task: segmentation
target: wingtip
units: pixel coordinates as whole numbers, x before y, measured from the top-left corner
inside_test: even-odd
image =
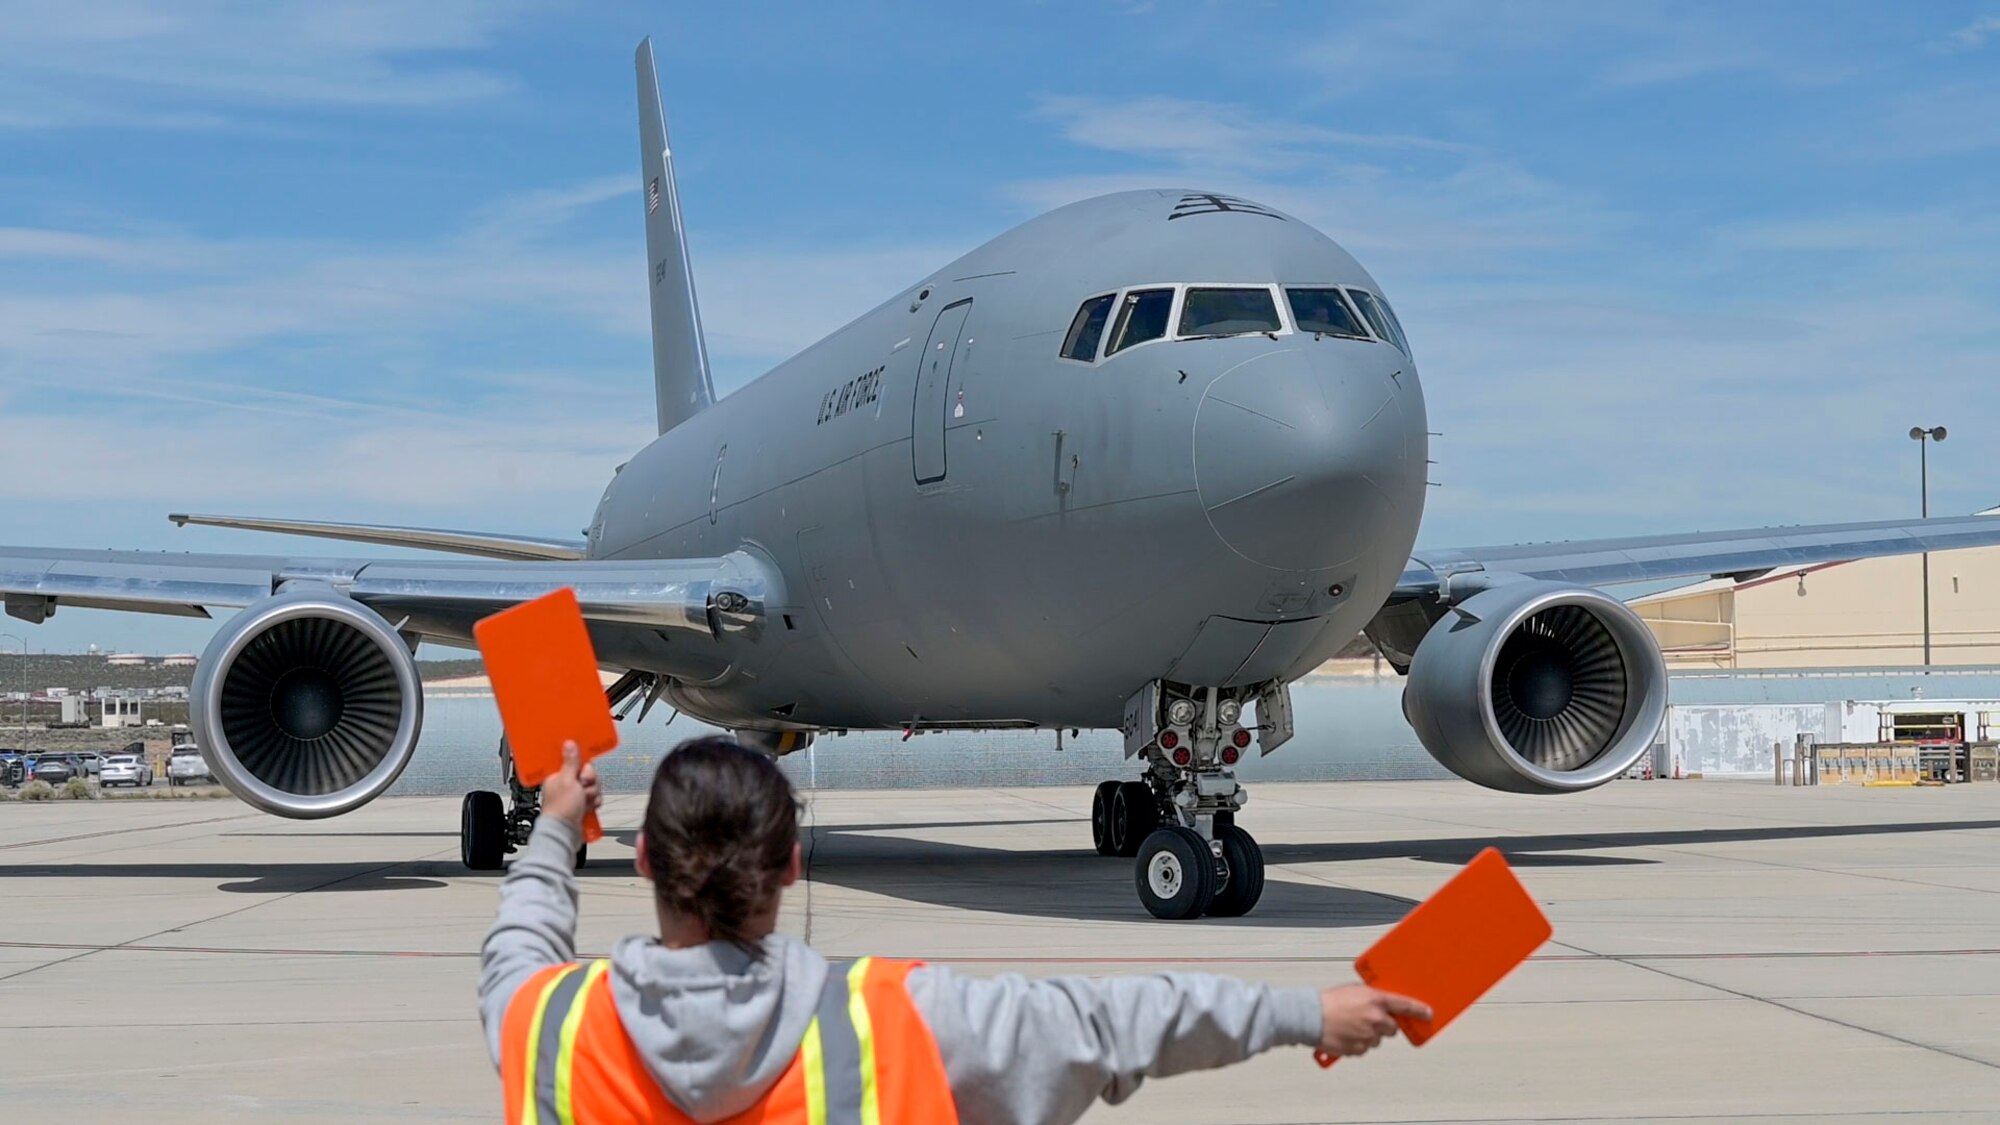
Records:
[[[184,527],[190,519],[189,515],[185,513],[170,513],[167,517],[170,522],[179,527]]]

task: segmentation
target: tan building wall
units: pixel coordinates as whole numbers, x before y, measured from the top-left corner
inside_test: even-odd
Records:
[[[1632,608],[1649,622],[1673,666],[1759,667],[1856,667],[1921,665],[1923,658],[1923,618],[1920,556],[1869,559],[1802,571],[1784,571],[1744,583],[1709,582],[1636,600]],[[1931,631],[1933,664],[2000,664],[2000,549],[1979,549],[1931,555]]]

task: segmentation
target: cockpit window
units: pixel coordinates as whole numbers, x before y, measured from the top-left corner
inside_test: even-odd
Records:
[[[1079,309],[1065,338],[1060,353],[1065,358],[1087,362],[1095,360],[1100,339],[1115,296],[1108,294],[1086,300]]]
[[[1385,302],[1371,293],[1358,289],[1348,289],[1347,293],[1353,299],[1363,315],[1379,337],[1409,354],[1408,345],[1399,325]]]
[[[1222,336],[1280,331],[1282,326],[1271,292],[1266,288],[1189,288],[1183,307],[1178,333],[1181,338]]]
[[[1174,291],[1170,288],[1131,291],[1125,294],[1105,354],[1109,356],[1129,347],[1165,336]]]
[[[1287,288],[1286,293],[1298,331],[1358,339],[1369,339],[1368,331],[1337,288]]]

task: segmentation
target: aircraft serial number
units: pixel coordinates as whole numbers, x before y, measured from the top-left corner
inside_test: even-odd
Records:
[[[887,369],[885,365],[853,378],[841,386],[827,392],[822,398],[816,424],[823,424],[832,419],[874,403],[878,400],[883,373]]]

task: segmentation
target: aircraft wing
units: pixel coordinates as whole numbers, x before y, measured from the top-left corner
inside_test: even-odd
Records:
[[[1452,575],[1483,571],[1515,574],[1593,586],[1682,578],[1719,577],[1749,578],[1778,568],[2000,545],[2000,516],[1972,516],[1921,520],[1801,526],[1471,548],[1417,549],[1400,580],[1394,596],[1397,600],[1435,595]]]
[[[583,541],[470,531],[258,517],[176,513],[167,518],[178,526],[213,526],[442,551],[498,559],[581,560],[587,557],[587,544]]]
[[[472,620],[566,585],[575,589],[587,620],[710,635],[756,623],[767,605],[777,604],[782,585],[774,569],[754,555],[738,551],[718,558],[624,561],[603,560],[539,561],[385,560],[0,547],[0,589],[8,615],[37,624],[64,605],[206,618],[210,607],[243,607],[270,596],[287,583],[322,583],[375,609],[392,622],[411,618],[415,632],[441,639],[468,639]]]

